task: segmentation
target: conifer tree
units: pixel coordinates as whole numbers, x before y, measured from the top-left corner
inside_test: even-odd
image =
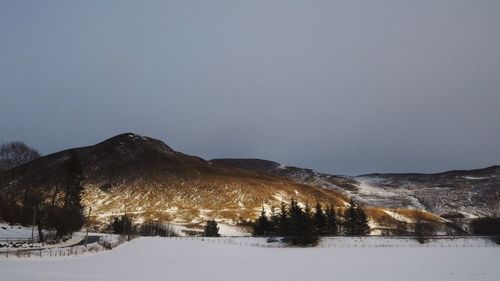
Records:
[[[314,230],[314,226],[309,205],[308,203],[303,211],[296,200],[292,198],[289,209],[290,216],[290,220],[289,235],[288,240],[294,245],[311,245],[317,242],[318,238]]]
[[[338,231],[338,221],[334,207],[331,204],[326,210],[326,233],[329,235],[337,235]]]
[[[271,207],[270,220],[269,218],[270,226],[270,235],[278,235],[279,227],[279,223],[280,217],[278,213],[276,211],[274,206]]]
[[[323,211],[321,204],[318,202],[315,207],[314,218],[314,223],[316,232],[320,235],[326,234],[327,225],[327,221],[325,213]]]
[[[219,228],[217,222],[214,220],[208,220],[205,226],[204,233],[202,234],[206,237],[218,237],[220,236],[219,232]]]
[[[290,221],[289,212],[284,202],[282,202],[281,205],[278,224],[277,227],[278,236],[279,235],[284,237],[289,235],[289,225]]]
[[[363,209],[352,199],[351,199],[349,204],[349,208],[345,211],[344,218],[344,223],[345,233],[348,235],[365,235],[369,234],[370,230],[367,217]]]
[[[264,207],[262,207],[261,213],[254,226],[253,230],[253,234],[256,236],[260,236],[269,235],[271,230],[271,224],[269,220],[266,215],[266,213],[264,209]]]
[[[365,212],[364,211],[361,207],[362,206],[357,205],[356,208],[357,215],[356,216],[357,219],[356,224],[356,235],[366,235],[370,234],[370,228],[368,223],[368,219]]]
[[[356,203],[352,198],[349,203],[349,207],[347,209],[344,214],[344,230],[346,235],[356,235],[356,226],[357,218]]]

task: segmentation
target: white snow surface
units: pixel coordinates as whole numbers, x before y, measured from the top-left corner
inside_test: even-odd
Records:
[[[219,234],[222,236],[250,236],[251,234],[246,230],[242,228],[237,226],[233,226],[225,224],[218,224],[219,230]]]
[[[32,228],[31,226],[27,227],[28,226],[14,225],[10,225],[6,223],[0,223],[0,238],[30,238],[32,234]],[[36,227],[34,230],[34,235],[37,236],[38,234],[38,230]]]
[[[383,210],[383,212],[384,212],[393,218],[399,221],[402,221],[408,223],[413,223],[414,221],[414,220],[397,213],[389,210]]]
[[[309,248],[267,248],[217,243],[184,239],[160,238],[139,238],[108,251],[71,257],[56,257],[21,259],[1,259],[0,264],[0,279],[4,281],[52,281],[115,280],[126,281],[149,280],[197,280],[216,281],[235,280],[244,281],[281,280],[294,281],[351,280],[390,281],[395,280],[484,281],[497,281],[500,274],[500,247],[482,248],[477,247],[439,248],[386,247],[376,248],[329,247]],[[240,238],[250,240],[254,238]]]
[[[464,176],[461,178],[468,180],[482,180],[492,178],[490,177],[480,177],[468,176]]]

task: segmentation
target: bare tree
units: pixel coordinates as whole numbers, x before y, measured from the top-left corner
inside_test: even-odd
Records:
[[[36,150],[27,146],[27,145],[22,142],[16,141],[12,141],[14,142],[5,143],[0,146],[0,170],[7,170],[11,168],[15,167],[30,161],[41,156],[39,152]]]

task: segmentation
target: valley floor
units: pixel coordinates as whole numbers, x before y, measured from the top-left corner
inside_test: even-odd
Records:
[[[500,272],[500,247],[419,248],[409,247],[353,248],[320,247],[316,248],[267,248],[182,239],[160,238],[137,238],[110,251],[71,257],[52,257],[33,259],[0,259],[0,281],[52,281],[115,280],[126,281],[149,280],[202,281],[288,280],[313,281],[330,280],[376,281],[407,280],[452,280],[456,281],[499,280]]]

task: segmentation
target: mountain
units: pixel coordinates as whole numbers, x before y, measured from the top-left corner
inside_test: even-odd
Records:
[[[497,215],[500,211],[500,166],[493,166],[488,168],[473,170],[453,171],[431,174],[408,173],[376,174],[369,174],[352,177],[346,176],[338,176],[321,173],[308,169],[284,166],[275,162],[256,159],[216,159],[210,161],[222,167],[237,167],[287,177],[301,183],[321,186],[338,192],[348,197],[353,197],[360,201],[372,206],[390,208],[406,208],[423,209],[444,217],[457,216],[468,218]]]
[[[489,168],[465,171],[451,171],[433,174],[374,174],[355,177],[361,187],[356,191],[357,195],[367,198],[369,202],[374,203],[377,195],[373,193],[379,192],[387,203],[383,204],[394,207],[404,205],[410,207],[423,208],[445,217],[451,217],[455,216],[467,218],[496,215],[500,214],[500,166],[494,166]],[[397,200],[398,196],[403,200]]]
[[[303,202],[331,204],[344,207],[347,198],[335,191],[316,186],[298,183],[287,178],[235,167],[221,167],[203,159],[177,152],[159,140],[128,133],[116,136],[96,145],[63,151],[45,156],[0,174],[0,195],[6,198],[11,198],[20,205],[27,204],[27,198],[44,203],[48,203],[55,198],[57,204],[64,205],[65,191],[58,187],[63,186],[67,175],[67,167],[72,155],[76,155],[82,171],[82,180],[83,188],[81,201],[85,208],[92,207],[92,218],[97,226],[109,222],[111,218],[124,213],[133,214],[138,222],[148,219],[158,219],[195,226],[212,217],[231,224],[247,219],[253,219],[263,206],[269,210],[272,206],[279,207],[282,201],[288,201],[292,196]]]
[[[135,223],[152,218],[171,222],[189,228],[199,229],[206,220],[213,218],[225,224],[234,225],[238,222],[255,218],[263,207],[268,211],[293,197],[303,204],[320,202],[325,205],[332,204],[341,212],[351,197],[362,203],[369,217],[372,228],[381,230],[392,227],[399,222],[412,223],[415,215],[423,213],[428,220],[441,223],[454,221],[462,226],[463,222],[454,220],[498,213],[499,209],[499,167],[470,171],[456,171],[430,175],[418,174],[376,174],[353,177],[331,175],[301,168],[285,166],[275,162],[257,159],[220,159],[206,160],[176,151],[161,141],[127,132],[92,146],[71,149],[44,156],[8,171],[0,172],[0,198],[21,206],[34,202],[63,205],[67,193],[74,192],[60,187],[67,181],[71,164],[77,161],[81,171],[81,202],[85,209],[92,207],[91,218],[95,227],[100,228],[110,222],[112,218],[124,213],[133,214]]]

